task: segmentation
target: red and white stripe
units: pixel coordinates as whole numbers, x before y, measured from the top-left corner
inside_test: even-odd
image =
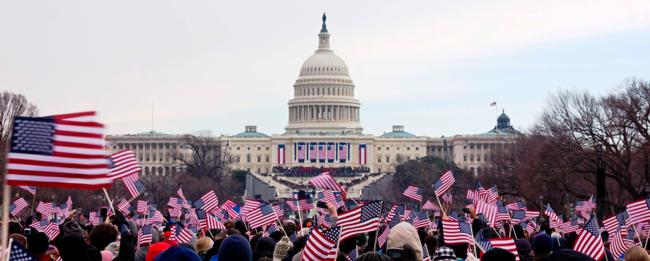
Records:
[[[44,155],[14,152],[9,152],[8,156],[6,181],[10,185],[44,186],[57,187],[92,189],[104,188],[111,186],[113,180],[108,177],[109,171],[106,157],[104,133],[104,125],[95,121],[96,112],[83,112],[61,115],[47,117],[54,120],[54,134],[52,138],[52,155]]]
[[[109,157],[113,163],[113,168],[110,169],[109,176],[114,179],[120,179],[128,175],[140,173],[142,170],[142,168],[137,160],[134,152],[130,150],[123,150],[109,156]]]
[[[519,256],[514,239],[510,238],[493,238],[489,240],[493,248],[500,248],[508,251],[515,255],[517,261],[520,260]]]

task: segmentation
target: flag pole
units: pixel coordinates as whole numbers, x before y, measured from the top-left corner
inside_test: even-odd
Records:
[[[375,235],[373,247],[373,252],[376,252],[376,248],[378,243],[377,240],[378,238],[379,228],[376,232],[375,230]],[[382,202],[381,207],[380,214],[381,216],[381,212],[382,214],[384,209],[384,205]],[[385,229],[388,229],[388,225],[387,225]]]
[[[36,194],[38,191],[38,189],[34,191],[32,202],[31,213],[31,215],[34,215],[35,211],[35,204],[36,198]]]
[[[446,212],[443,207],[443,205],[442,205],[440,200],[437,194],[438,193],[434,193],[436,196],[437,201],[440,207],[442,212],[445,213],[446,213]]]
[[[111,209],[114,214],[116,214],[116,212],[113,205],[112,200],[111,200],[107,191],[105,188],[102,188],[103,191]]]
[[[6,178],[7,173],[5,167],[5,178],[3,182],[3,198],[2,202],[3,206],[2,213],[2,234],[1,245],[4,250],[9,250],[8,242],[8,238],[9,216],[9,204],[10,190],[11,190],[9,185],[7,185]]]

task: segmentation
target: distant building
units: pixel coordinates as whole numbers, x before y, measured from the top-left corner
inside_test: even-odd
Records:
[[[473,135],[457,135],[450,137],[432,137],[420,136],[407,132],[404,126],[398,125],[393,126],[391,131],[378,136],[363,133],[363,129],[360,123],[360,102],[354,96],[355,87],[346,64],[330,47],[330,36],[323,16],[323,24],[318,36],[318,47],[313,55],[306,60],[300,69],[298,77],[293,86],[295,96],[287,102],[289,107],[288,124],[283,133],[270,135],[259,132],[256,126],[245,126],[244,132],[230,136],[214,137],[220,142],[222,152],[225,152],[232,168],[259,174],[274,173],[274,168],[311,167],[335,168],[346,167],[362,169],[364,173],[378,173],[393,172],[396,165],[402,162],[427,156],[433,156],[452,161],[462,168],[479,175],[487,167],[490,151],[512,144],[520,133],[511,126],[509,117],[504,113],[499,116],[495,128],[485,133]],[[145,167],[145,174],[156,174],[167,175],[175,171],[166,153],[169,149],[179,145],[180,136],[152,132],[134,135],[117,135],[108,137],[110,149],[115,151],[127,148],[135,151]]]

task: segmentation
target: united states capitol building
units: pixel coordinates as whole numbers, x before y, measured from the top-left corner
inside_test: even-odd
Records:
[[[422,157],[433,156],[452,162],[461,168],[479,175],[488,168],[490,151],[509,146],[520,133],[511,126],[509,117],[503,112],[498,118],[496,126],[484,133],[469,135],[456,135],[448,137],[428,137],[409,133],[404,126],[394,125],[392,131],[379,135],[364,133],[360,120],[360,102],[355,96],[355,86],[345,62],[332,50],[325,15],[318,37],[318,49],[303,63],[293,87],[293,96],[288,102],[288,123],[283,133],[270,135],[258,131],[257,126],[245,126],[243,132],[235,135],[214,137],[231,168],[249,171],[254,179],[275,188],[277,197],[290,190],[292,186],[304,186],[306,181],[305,177],[324,170],[336,173],[335,177],[343,183],[356,179],[364,182],[352,182],[351,190],[360,194],[364,187],[381,178],[384,174],[393,172],[397,164]],[[182,145],[180,139],[182,135],[165,134],[152,131],[138,134],[108,136],[110,151],[129,149],[134,150],[144,169],[143,175],[170,175],[179,170],[168,153]]]

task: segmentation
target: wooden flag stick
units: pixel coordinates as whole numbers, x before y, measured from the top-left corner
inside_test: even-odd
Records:
[[[376,248],[378,244],[377,240],[378,238],[379,229],[378,228],[375,232],[375,235],[373,247],[373,252],[376,252]],[[383,213],[384,208],[384,204],[382,203],[381,205],[380,216],[382,212]],[[385,229],[388,229],[388,224],[387,224]]]
[[[650,238],[650,230],[647,236],[646,234],[646,239],[644,245],[644,249],[646,249],[648,242],[648,238]]]
[[[11,188],[6,182],[6,176],[7,174],[5,169],[5,179],[3,182],[3,198],[2,202],[3,206],[2,213],[2,232],[1,234],[2,238],[0,242],[1,246],[4,250],[8,250],[11,248],[8,244],[8,238],[9,216],[9,204],[10,192]]]
[[[446,213],[437,194],[433,193],[436,195],[436,198],[442,212],[445,213]]]
[[[107,191],[105,188],[102,188],[103,191],[111,209],[115,216],[116,212],[113,205],[112,200],[111,200]]]

